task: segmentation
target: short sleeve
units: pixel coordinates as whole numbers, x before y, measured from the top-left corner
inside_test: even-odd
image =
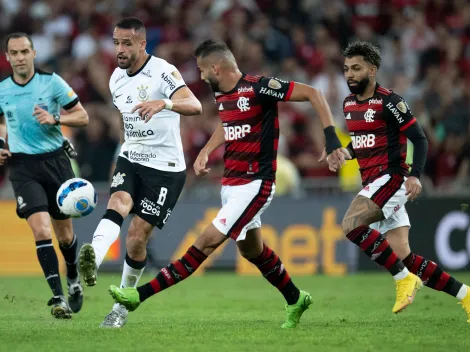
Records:
[[[166,68],[162,73],[161,76],[160,92],[165,96],[170,99],[171,99],[174,94],[180,89],[186,86],[186,85],[180,73],[174,65],[167,63]]]
[[[73,108],[79,101],[78,97],[71,87],[58,75],[54,73],[52,76],[53,82],[53,86],[54,96],[58,103],[62,107],[66,110]]]
[[[403,98],[393,92],[392,94],[383,98],[384,113],[388,120],[397,125],[401,133],[416,122],[416,120],[411,111],[408,105]]]
[[[294,82],[285,81],[277,78],[269,77],[262,77],[254,86],[256,94],[262,99],[266,101],[276,102],[281,101],[289,101],[294,86]]]

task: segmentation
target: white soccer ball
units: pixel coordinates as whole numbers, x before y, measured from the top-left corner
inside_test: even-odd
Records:
[[[80,178],[74,178],[68,180],[62,184],[57,193],[56,198],[57,204],[61,212],[73,218],[77,218],[85,216],[91,213],[97,205],[97,194],[92,184],[87,180]]]

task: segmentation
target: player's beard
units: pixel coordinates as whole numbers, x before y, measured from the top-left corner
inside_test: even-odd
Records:
[[[218,81],[213,78],[209,77],[208,77],[207,81],[205,82],[209,84],[209,85],[213,91],[214,92],[220,92],[219,83]]]
[[[119,58],[117,58],[117,61],[119,68],[124,69],[128,69],[133,65],[137,58],[136,59],[136,55],[132,55],[129,57],[124,57],[127,59],[124,63],[120,63]]]
[[[367,86],[369,83],[369,77],[368,77],[356,82],[356,85],[352,86],[351,86],[349,82],[347,82],[349,89],[350,90],[352,94],[362,94],[365,90]]]

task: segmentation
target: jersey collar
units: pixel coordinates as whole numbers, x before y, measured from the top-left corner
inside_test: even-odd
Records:
[[[128,77],[132,77],[135,76],[141,72],[145,67],[152,57],[152,55],[149,55],[148,57],[142,66],[135,72],[131,74],[128,73],[126,69],[126,72],[128,76]]]
[[[235,90],[236,92],[241,81],[245,78],[246,74],[244,73],[243,72],[241,77],[234,87],[230,91],[226,92],[221,91],[219,92],[225,95],[228,94],[231,94],[235,92]]]
[[[356,94],[354,95],[354,99],[355,99],[357,103],[361,104],[362,103],[368,102],[368,100],[373,99],[373,98],[376,94],[377,90],[380,86],[379,83],[376,82],[376,84],[373,96],[369,98],[364,100],[360,100],[358,99]]]
[[[12,82],[17,85],[21,87],[24,87],[32,81],[38,71],[36,68],[33,75],[26,83],[22,84],[15,81],[14,76],[13,74],[10,75]]]

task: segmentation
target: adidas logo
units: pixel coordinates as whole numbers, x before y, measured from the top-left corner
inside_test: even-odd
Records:
[[[222,219],[220,219],[220,223],[222,223],[225,227],[226,225],[226,219],[224,218]]]
[[[349,114],[344,118],[347,119],[351,119],[351,113],[347,113]]]
[[[224,109],[223,104],[221,103],[218,110],[221,111],[225,110]]]

